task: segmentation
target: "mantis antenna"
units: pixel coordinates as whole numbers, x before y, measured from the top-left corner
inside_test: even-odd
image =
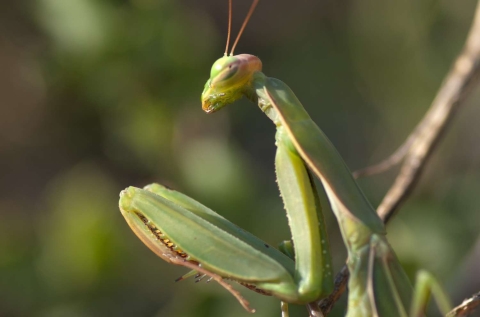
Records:
[[[259,1],[260,0],[254,0],[245,19],[237,37],[232,47],[230,54],[230,56],[233,56],[233,53],[236,46],[245,28]],[[231,20],[231,0],[229,0],[230,4],[230,22]],[[227,49],[228,47],[228,41],[227,43]],[[230,29],[230,25],[229,24],[229,29]],[[229,35],[230,33],[230,31],[229,30]]]
[[[230,39],[231,32],[232,16],[232,0],[229,0],[229,15],[228,30],[227,41],[224,56],[227,56],[228,52],[228,50]]]

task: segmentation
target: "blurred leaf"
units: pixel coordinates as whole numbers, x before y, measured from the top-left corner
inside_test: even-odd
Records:
[[[43,277],[46,284],[50,286],[51,293],[56,296],[80,292],[84,292],[100,285],[108,275],[108,271],[115,263],[117,244],[114,233],[114,226],[118,213],[116,205],[118,196],[116,186],[99,168],[91,164],[81,164],[65,174],[61,175],[48,186],[47,196],[50,213],[42,220],[41,232],[42,246],[38,269]]]
[[[45,28],[54,38],[59,48],[73,54],[79,54],[79,55],[96,53],[105,46],[108,31],[110,26],[109,23],[110,18],[109,13],[98,1],[90,0],[40,0],[39,5],[40,21]]]
[[[189,142],[184,146],[181,155],[181,167],[183,176],[187,184],[196,192],[203,196],[209,197],[217,197],[217,200],[228,202],[236,201],[240,197],[245,197],[244,193],[248,188],[248,171],[243,163],[241,154],[222,138],[215,138],[198,138]]]

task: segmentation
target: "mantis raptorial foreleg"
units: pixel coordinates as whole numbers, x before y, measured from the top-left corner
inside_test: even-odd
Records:
[[[296,264],[291,258],[225,219],[208,208],[187,196],[157,184],[148,185],[144,190],[131,187],[121,193],[120,208],[127,222],[140,239],[154,252],[168,262],[184,266],[209,276],[218,282],[233,294],[247,310],[252,311],[245,300],[222,279],[226,278],[235,281],[261,294],[276,296],[284,302],[302,304],[310,302],[328,294],[332,287],[332,275],[329,250],[327,242],[322,244],[319,235],[319,224],[325,231],[323,219],[319,222],[317,215],[318,207],[316,193],[305,168],[289,158],[287,153],[279,149],[280,165],[285,166],[279,174],[279,182],[287,184],[282,192],[287,208],[293,208],[290,215],[292,235],[298,246],[295,252]],[[292,192],[300,193],[300,198],[292,196]],[[286,317],[288,310],[283,310]],[[305,224],[311,228],[306,230]]]
[[[302,304],[313,301],[327,294],[332,289],[332,276],[328,245],[318,196],[310,172],[320,180],[337,219],[349,256],[347,263],[350,273],[347,317],[393,316],[406,317],[409,311],[411,317],[423,315],[424,306],[430,289],[440,303],[441,310],[446,310],[449,304],[438,285],[422,277],[423,282],[414,295],[411,284],[386,239],[383,224],[353,178],[345,163],[329,140],[312,120],[289,87],[281,81],[263,75],[261,62],[256,56],[244,54],[233,56],[233,52],[217,60],[212,67],[211,74],[202,94],[202,109],[208,113],[214,112],[244,96],[258,104],[260,108],[273,122],[277,129],[276,139],[277,151],[275,163],[278,182],[289,221],[294,247],[288,242],[282,245],[282,252],[270,247],[257,238],[237,227],[209,209],[190,198],[157,185],[147,188],[156,194],[133,187],[123,191],[120,200],[120,209],[133,230],[147,246],[168,262],[186,266],[203,274],[209,275],[232,292],[248,310],[248,305],[236,292],[224,284],[223,278],[234,280],[258,292],[276,296],[284,302]],[[288,308],[282,302],[282,315],[287,316]]]

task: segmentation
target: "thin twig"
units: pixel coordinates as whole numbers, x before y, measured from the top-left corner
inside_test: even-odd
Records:
[[[419,125],[419,131],[413,131],[417,134],[410,149],[406,154],[405,161],[394,183],[377,209],[378,214],[386,223],[401,203],[403,203],[406,198],[418,179],[429,157],[458,108],[471,90],[478,77],[480,66],[480,2],[478,2],[476,11],[473,23],[465,45],[443,82],[430,108]]]
[[[392,154],[387,158],[376,164],[371,166],[357,170],[352,173],[355,178],[370,176],[384,172],[400,163],[407,153],[413,143],[414,140],[417,136],[422,125],[418,125],[403,144]]]
[[[480,305],[480,292],[479,292],[475,294],[470,298],[465,300],[460,305],[456,307],[445,316],[447,317],[463,317],[470,316],[471,313],[475,312],[475,311]]]
[[[404,162],[398,176],[377,209],[377,212],[386,224],[391,217],[408,196],[419,178],[422,170],[444,131],[448,122],[450,122],[458,108],[467,95],[479,74],[480,54],[480,1],[479,1],[472,26],[464,47],[445,78],[430,108],[416,128],[401,148],[410,143]],[[336,277],[334,292],[328,297],[317,303],[326,316],[337,300],[345,290],[348,279],[348,271],[345,265]]]
[[[311,303],[307,304],[307,308],[309,313],[309,317],[324,317],[324,315],[321,310],[319,310],[314,301],[313,303]]]
[[[335,277],[334,285],[334,289],[332,293],[327,297],[320,301],[318,305],[320,310],[326,315],[330,312],[334,305],[340,298],[343,293],[346,289],[347,284],[349,276],[349,272],[346,264],[341,270]]]

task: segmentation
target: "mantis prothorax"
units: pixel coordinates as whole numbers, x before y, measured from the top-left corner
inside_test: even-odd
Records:
[[[263,75],[261,61],[253,55],[244,54],[233,56],[233,47],[231,54],[218,59],[212,66],[211,74],[202,94],[202,107],[205,112],[212,113],[244,96],[258,104],[260,109],[275,123],[277,152],[275,162],[277,179],[287,213],[294,247],[294,260],[268,245],[187,196],[158,185],[151,186],[144,190],[131,187],[121,193],[120,209],[132,229],[147,246],[166,261],[193,269],[195,273],[208,275],[230,290],[248,310],[248,303],[222,279],[232,279],[260,293],[275,296],[288,303],[305,304],[327,295],[332,289],[332,273],[327,238],[319,201],[312,174],[320,180],[338,222],[349,255],[347,263],[350,273],[347,317],[390,316],[423,316],[425,304],[432,290],[442,311],[446,313],[450,307],[447,297],[430,275],[422,272],[415,294],[407,277],[386,239],[384,225],[354,180],[348,168],[335,148],[309,116],[290,88],[280,80]],[[258,1],[254,0],[249,16]]]

